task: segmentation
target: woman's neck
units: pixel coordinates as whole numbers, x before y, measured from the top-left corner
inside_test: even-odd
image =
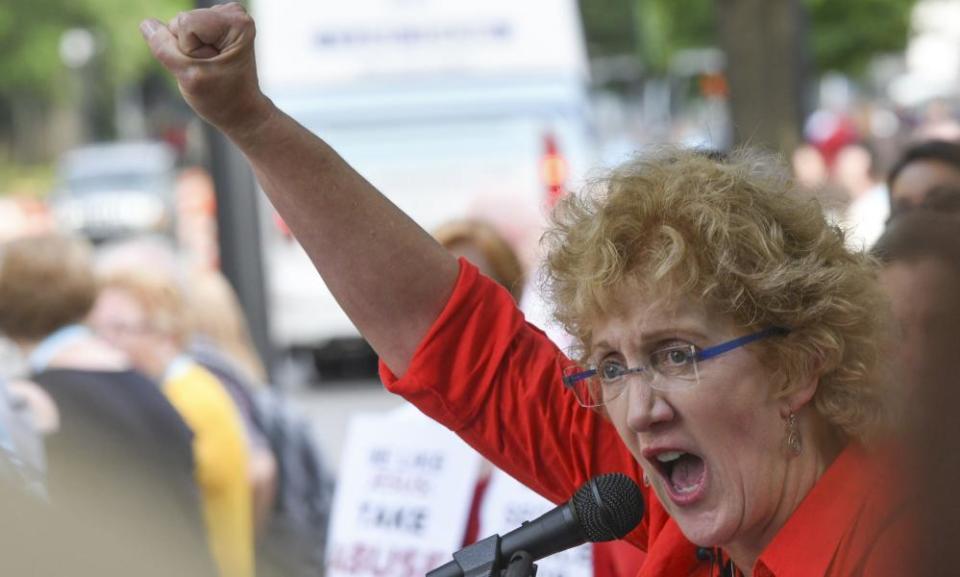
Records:
[[[154,347],[150,353],[143,358],[137,363],[139,368],[156,382],[162,383],[167,375],[167,372],[171,364],[180,356],[180,352],[179,348],[168,343],[159,343]]]
[[[16,343],[27,360],[32,372],[37,373],[49,369],[66,369],[116,371],[130,369],[130,363],[126,355],[101,340],[86,330],[66,331],[72,327],[82,328],[81,325],[73,325],[54,333],[44,339],[36,340],[17,340]]]
[[[803,449],[800,455],[789,457],[784,486],[774,513],[769,522],[758,531],[744,536],[734,542],[722,545],[722,549],[743,575],[750,575],[759,557],[787,522],[846,445],[847,441],[811,409],[803,416],[801,429]]]

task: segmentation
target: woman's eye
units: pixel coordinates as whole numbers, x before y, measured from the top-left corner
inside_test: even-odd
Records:
[[[612,381],[617,379],[623,375],[625,371],[625,367],[619,362],[615,360],[603,360],[598,367],[598,373],[602,381]]]
[[[652,358],[653,364],[658,367],[669,368],[677,368],[687,366],[693,359],[693,353],[690,347],[683,347],[681,348],[673,348],[660,350],[653,353]]]

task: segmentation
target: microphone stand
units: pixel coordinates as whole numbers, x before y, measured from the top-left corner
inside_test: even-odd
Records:
[[[453,554],[454,560],[460,568],[463,577],[536,577],[538,567],[533,562],[533,558],[526,551],[517,551],[513,555],[504,569],[500,548],[500,536],[495,534],[460,550]],[[426,577],[432,577],[440,568],[427,572]]]

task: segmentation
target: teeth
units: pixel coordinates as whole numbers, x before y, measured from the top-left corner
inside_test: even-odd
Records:
[[[656,458],[659,462],[664,463],[668,463],[676,460],[680,458],[684,453],[680,451],[669,451],[657,455]]]

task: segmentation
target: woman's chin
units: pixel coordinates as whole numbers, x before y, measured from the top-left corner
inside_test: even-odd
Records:
[[[657,479],[654,488],[658,498],[679,527],[681,531],[688,540],[700,547],[710,547],[729,542],[736,531],[736,523],[729,522],[730,516],[724,514],[721,497],[718,493],[720,488],[711,476],[705,474],[695,486],[681,488],[670,486],[670,481],[662,476]]]
[[[684,536],[695,545],[702,547],[710,547],[731,541],[736,530],[735,523],[725,522],[723,513],[715,508],[711,509],[704,508],[699,510],[684,509],[670,512]]]
[[[711,524],[707,525],[700,523],[693,522],[687,523],[677,520],[678,525],[681,531],[690,542],[699,547],[713,547],[729,541],[724,534],[725,532],[716,527]]]

